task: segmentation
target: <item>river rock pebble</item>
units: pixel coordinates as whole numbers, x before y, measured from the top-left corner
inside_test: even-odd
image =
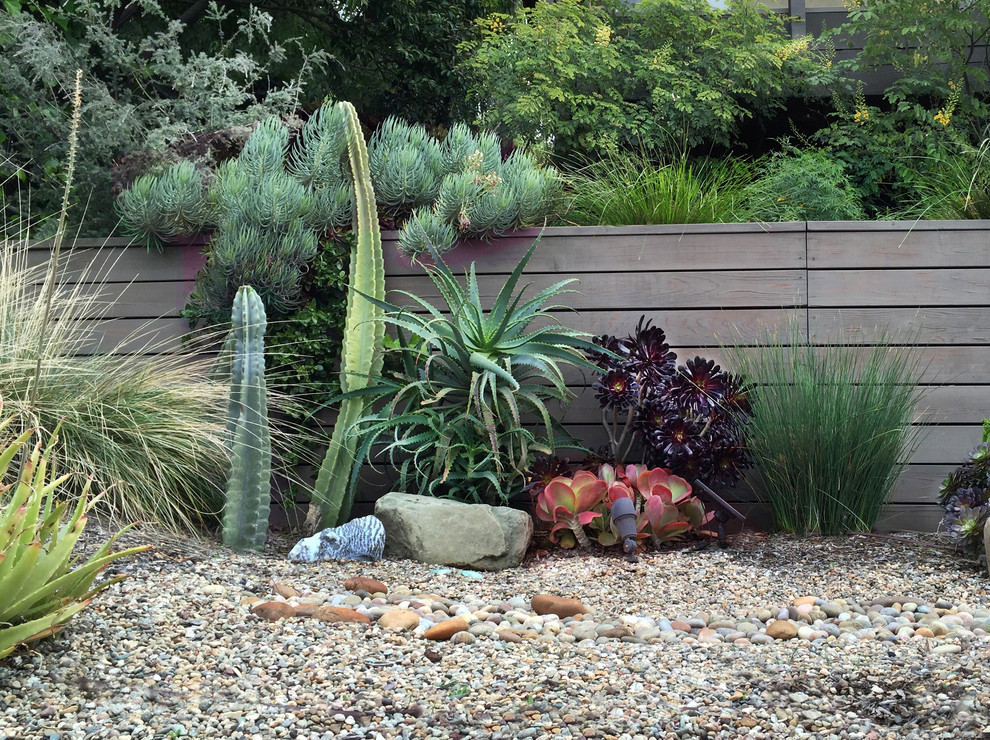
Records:
[[[133,576],[102,593],[60,634],[0,661],[0,737],[37,739],[206,737],[338,739],[446,737],[637,740],[656,738],[821,738],[825,740],[942,739],[983,736],[990,731],[989,627],[990,603],[985,572],[919,540],[893,541],[865,536],[842,538],[772,538],[725,550],[648,552],[633,564],[616,555],[557,552],[513,570],[484,573],[480,579],[410,561],[287,563],[285,544],[274,540],[264,555],[239,554],[208,542],[181,542],[169,549],[150,533],[160,549],[112,564],[107,573]],[[579,601],[585,610],[570,616],[538,614],[533,599],[542,593]],[[303,617],[336,607],[361,617],[361,624]],[[373,578],[384,589],[346,586],[356,578]],[[131,531],[120,545],[140,544],[143,532]],[[262,607],[286,615],[269,622],[258,611]],[[401,617],[405,632],[389,626]],[[785,628],[792,637],[774,639]]]

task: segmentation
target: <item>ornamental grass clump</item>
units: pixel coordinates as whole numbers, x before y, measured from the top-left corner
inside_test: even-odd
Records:
[[[758,341],[758,350],[737,345],[726,350],[746,380],[751,415],[739,429],[758,473],[755,487],[761,502],[770,507],[776,526],[785,532],[835,534],[872,529],[889,494],[920,439],[912,422],[920,394],[917,385],[921,373],[918,361],[908,348],[891,346],[883,332],[874,347],[847,346],[839,342],[816,346],[802,337],[795,324],[786,338],[767,330]]]
[[[221,509],[227,458],[224,443],[224,419],[228,387],[206,380],[210,362],[196,356],[196,347],[170,348],[170,353],[152,355],[159,347],[150,335],[139,330],[122,339],[118,346],[103,346],[93,324],[106,315],[108,305],[99,298],[105,287],[90,281],[101,260],[75,274],[76,283],[57,283],[53,289],[51,315],[59,319],[44,325],[45,302],[38,300],[38,286],[45,282],[47,265],[27,266],[28,245],[24,237],[0,243],[0,391],[6,399],[8,411],[18,415],[25,427],[34,426],[50,431],[61,423],[61,457],[67,469],[95,475],[94,487],[104,494],[100,507],[125,521],[156,521],[171,530],[186,531],[212,520]],[[43,362],[38,363],[38,336],[45,334]],[[80,493],[71,480],[66,485],[67,492]]]
[[[570,192],[570,206],[563,219],[581,225],[617,225],[718,223],[734,221],[741,202],[744,189],[752,178],[752,167],[742,160],[726,159],[689,159],[685,152],[667,161],[660,153],[642,150],[637,153],[614,153],[584,166],[567,176],[567,182]]]

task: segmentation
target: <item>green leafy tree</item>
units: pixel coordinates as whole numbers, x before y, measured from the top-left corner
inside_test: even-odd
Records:
[[[499,130],[502,136],[544,146],[559,154],[602,152],[641,143],[651,146],[667,145],[671,136],[688,144],[729,143],[742,120],[781,109],[792,93],[831,81],[834,75],[823,53],[807,38],[792,40],[785,35],[782,19],[743,0],[730,0],[727,9],[715,9],[703,0],[646,0],[636,5],[559,0],[553,3],[541,2],[510,15],[493,14],[477,21],[477,35],[460,46],[466,57],[462,68],[471,82],[471,100],[479,108],[481,125]]]

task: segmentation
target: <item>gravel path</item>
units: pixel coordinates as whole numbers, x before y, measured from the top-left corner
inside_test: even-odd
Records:
[[[98,597],[61,635],[0,663],[0,738],[321,738],[791,738],[990,738],[990,581],[977,568],[925,544],[856,537],[747,539],[729,550],[652,553],[633,565],[615,556],[562,553],[536,559],[513,571],[477,574],[410,562],[291,564],[283,557],[290,543],[277,541],[263,557],[234,554],[210,543],[168,542],[119,566],[134,576]],[[349,605],[372,617],[372,626],[295,618],[266,622],[250,612],[253,601],[279,600],[291,585],[300,595],[292,603]],[[539,592],[577,598],[590,610],[579,619],[534,615],[528,600]],[[421,635],[435,621],[459,614],[471,627],[448,641],[431,642]],[[419,624],[409,633],[384,629],[375,622],[383,613],[418,610]],[[344,581],[355,576],[373,576],[390,587],[386,597],[345,590]],[[776,627],[801,630],[794,639],[773,639]]]

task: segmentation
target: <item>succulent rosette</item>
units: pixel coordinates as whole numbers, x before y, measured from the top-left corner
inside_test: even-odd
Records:
[[[725,395],[728,386],[727,375],[715,362],[697,356],[680,367],[670,382],[670,393],[680,407],[696,412],[701,412],[716,408]]]
[[[960,491],[949,501],[943,523],[946,530],[952,537],[958,540],[963,550],[974,557],[978,557],[983,543],[984,528],[990,515],[990,503],[988,503],[988,493],[986,489],[968,488]]]
[[[619,343],[627,348],[627,359],[625,367],[639,377],[643,383],[657,384],[672,376],[675,369],[676,354],[671,351],[663,331],[660,327],[651,326],[651,322],[643,316],[639,321],[634,334]]]
[[[589,471],[579,471],[573,478],[559,477],[552,479],[537,497],[535,511],[537,518],[553,525],[550,532],[550,540],[566,548],[579,544],[583,547],[588,547],[590,543],[583,528],[602,516],[601,512],[596,509],[606,496],[608,486],[605,481]]]
[[[603,409],[611,409],[624,410],[635,403],[639,394],[639,385],[634,374],[619,368],[610,370],[593,384],[595,395]]]
[[[955,539],[964,551],[975,558],[981,558],[983,550],[983,529],[990,514],[990,442],[986,440],[971,450],[966,461],[943,480],[938,493],[939,503],[945,507],[943,526],[946,532]]]
[[[539,455],[534,459],[534,463],[527,472],[527,487],[532,497],[536,498],[554,478],[568,476],[570,472],[569,460],[552,455]]]

